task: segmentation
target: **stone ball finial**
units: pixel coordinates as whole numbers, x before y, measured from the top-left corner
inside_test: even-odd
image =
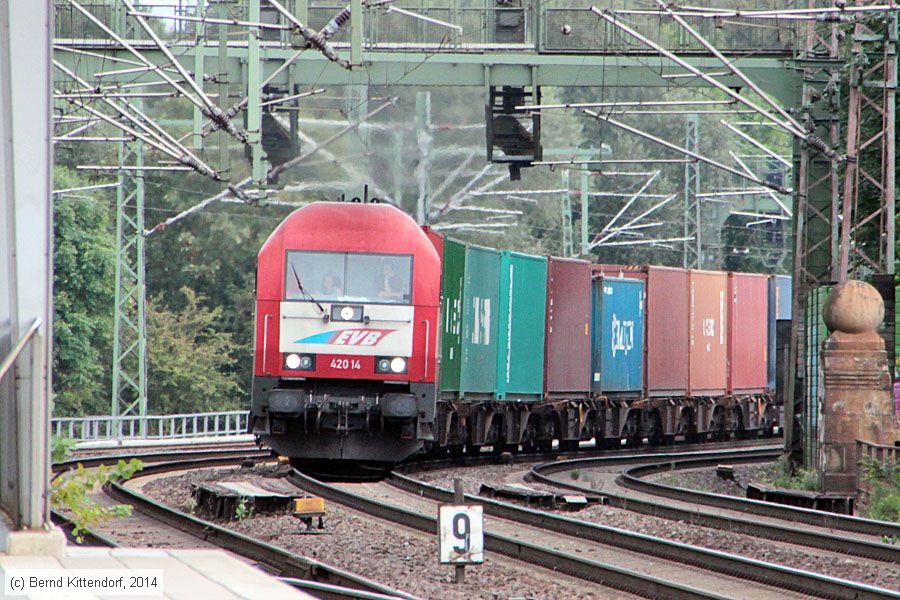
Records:
[[[855,280],[851,280],[835,286],[829,295],[824,308],[823,319],[829,330],[853,334],[875,332],[884,319],[885,310],[883,300],[879,292],[874,287],[867,283]]]

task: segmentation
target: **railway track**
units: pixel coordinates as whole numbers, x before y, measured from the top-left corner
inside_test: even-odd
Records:
[[[166,506],[121,483],[109,483],[104,486],[105,493],[114,500],[131,505],[139,512],[155,520],[245,558],[290,584],[321,598],[375,600],[418,600],[416,597],[383,585],[375,581],[282,549]],[[68,460],[54,466],[54,472],[60,473],[82,463],[87,468],[116,462],[120,459],[138,458],[146,463],[144,469],[132,479],[192,469],[234,465],[246,460],[257,460],[271,456],[269,451],[230,448],[226,450],[192,450],[188,452],[174,452],[167,450],[152,453],[88,457]],[[116,542],[110,538],[89,531],[85,537],[89,542],[104,546],[116,546]],[[54,519],[65,528],[72,525],[64,515],[55,512]]]
[[[899,598],[892,591],[644,535],[470,495],[469,499],[483,505],[486,514],[493,517],[485,534],[485,549],[605,585],[645,596],[663,598],[784,597],[869,598]],[[294,471],[289,477],[296,485],[336,502],[377,517],[430,533],[436,529],[434,504],[422,504],[423,497],[438,502],[452,502],[452,492],[397,474],[391,477],[389,484],[403,490],[408,499],[393,498],[390,493],[370,488],[324,483]]]
[[[611,506],[645,514],[683,521],[726,531],[893,563],[900,564],[900,554],[895,546],[880,542],[882,535],[900,535],[900,525],[831,513],[685,489],[649,481],[641,476],[673,469],[712,466],[724,461],[731,463],[758,462],[778,457],[780,449],[761,449],[735,453],[708,453],[702,456],[656,454],[642,457],[643,464],[629,467],[615,477],[616,483],[638,494],[604,489],[602,494]],[[617,457],[598,458],[580,458],[537,465],[531,469],[529,477],[536,482],[582,493],[598,494],[596,490],[552,476],[575,469],[589,469],[625,463]]]

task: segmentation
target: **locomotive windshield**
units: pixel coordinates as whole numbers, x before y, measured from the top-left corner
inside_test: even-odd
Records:
[[[412,255],[307,251],[289,251],[287,255],[285,279],[285,300],[310,300],[310,296],[317,301],[398,304],[411,304]]]

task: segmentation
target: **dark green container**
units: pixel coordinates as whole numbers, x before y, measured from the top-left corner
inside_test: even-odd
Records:
[[[498,323],[500,284],[501,256],[499,251],[470,245],[466,250],[464,272],[462,361],[460,379],[460,395],[473,399],[494,397],[497,385],[498,343]]]
[[[547,258],[507,251],[501,253],[500,274],[500,300],[498,329],[497,376],[496,398],[500,400],[537,401],[542,397],[547,277]]]
[[[440,391],[445,392],[459,392],[462,360],[463,291],[464,287],[466,248],[464,244],[445,238],[442,269],[441,344],[442,358],[440,376]]]

